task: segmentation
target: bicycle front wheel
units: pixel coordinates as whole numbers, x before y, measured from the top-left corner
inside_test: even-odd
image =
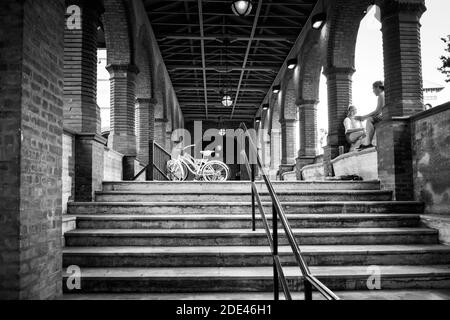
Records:
[[[167,167],[168,177],[171,181],[185,181],[186,177],[186,173],[181,162],[173,160],[172,160],[167,163]]]
[[[213,161],[208,163],[203,167],[202,172],[203,179],[206,181],[215,182],[227,181],[229,178],[229,168],[223,163],[215,161]]]

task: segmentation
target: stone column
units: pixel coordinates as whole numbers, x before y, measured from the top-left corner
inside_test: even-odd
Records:
[[[346,147],[347,143],[345,135],[345,130],[343,123],[347,115],[348,106],[352,103],[352,77],[355,71],[353,68],[340,68],[331,66],[325,69],[324,73],[327,77],[328,95],[329,130],[328,140],[328,144],[325,149],[324,158],[325,174],[332,177],[333,173],[331,162],[334,159],[339,156],[339,147]]]
[[[301,173],[302,168],[308,165],[313,164],[317,156],[317,106],[318,102],[315,100],[303,100],[299,102],[299,110],[300,144],[300,149],[298,153],[297,164],[297,172]]]
[[[75,201],[93,201],[96,191],[102,190],[103,174],[103,154],[106,141],[101,136],[101,122],[99,109],[97,105],[97,31],[100,14],[104,11],[100,1],[76,0],[66,0],[66,6],[72,9],[75,4],[80,10],[80,25],[66,23],[64,38],[65,51],[64,58],[64,126],[75,133],[75,184],[74,197]]]
[[[293,171],[295,167],[296,156],[297,150],[296,151],[295,131],[296,119],[284,119],[280,121],[281,125],[281,159],[280,174]]]
[[[377,134],[379,175],[383,189],[394,190],[395,200],[413,200],[413,177],[410,122],[407,117],[423,110],[422,74],[421,63],[420,18],[426,9],[423,1],[406,1],[388,0],[383,2],[381,7],[382,15],[382,26],[384,49],[386,100],[386,106],[384,114],[384,120],[376,126]]]
[[[0,300],[38,300],[59,299],[62,294],[62,230],[61,226],[62,212],[62,168],[64,93],[64,30],[66,5],[62,0],[50,1],[0,1],[0,41],[1,45],[0,64],[1,68],[0,85],[0,217]]]
[[[165,149],[166,147],[167,133],[167,129],[168,119],[155,119],[155,142]]]
[[[272,131],[270,137],[270,142],[271,164],[271,169],[275,171],[276,171],[280,168],[281,162],[281,130],[279,129],[272,129]]]
[[[137,67],[133,65],[109,65],[107,68],[110,74],[111,86],[111,131],[108,144],[110,148],[124,155],[123,172],[123,180],[131,180],[137,173],[134,165],[137,155],[137,151],[135,129],[135,102],[136,98],[135,94],[136,80],[136,76],[139,72]]]

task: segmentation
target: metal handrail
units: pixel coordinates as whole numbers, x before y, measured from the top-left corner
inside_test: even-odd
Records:
[[[340,298],[335,294],[312,274],[306,262],[303,257],[301,250],[292,230],[278,196],[275,191],[273,186],[264,169],[255,144],[252,139],[244,122],[243,122],[240,127],[244,130],[245,134],[249,138],[250,152],[254,152],[257,160],[257,164],[250,164],[245,149],[241,153],[242,158],[245,159],[245,166],[251,178],[252,190],[252,223],[253,231],[256,231],[256,206],[255,202],[257,202],[263,223],[264,228],[268,239],[274,262],[274,297],[277,302],[279,299],[279,281],[281,284],[286,300],[292,300],[292,298],[278,253],[279,246],[278,235],[278,221],[280,220],[291,248],[304,279],[304,286],[305,300],[312,301],[312,292],[314,288],[324,296],[328,300],[340,300]],[[272,234],[255,180],[256,172],[256,165],[261,169],[262,176],[271,197],[273,218],[272,223]]]
[[[161,153],[167,155],[165,156],[171,157],[171,154],[168,152],[156,142],[151,142],[149,146],[153,149],[151,163],[150,163],[137,174],[132,180],[132,181],[136,181],[141,175],[151,168],[152,170],[156,170],[165,180],[170,181],[170,180],[166,173],[156,165],[155,160],[155,153],[156,155],[155,149],[158,149]]]

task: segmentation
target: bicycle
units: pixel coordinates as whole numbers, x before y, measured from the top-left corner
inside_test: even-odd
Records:
[[[191,145],[184,148],[181,155],[176,159],[172,159],[167,164],[168,177],[173,181],[186,181],[190,172],[194,175],[196,181],[201,180],[218,182],[227,181],[230,176],[230,169],[226,164],[220,161],[207,159],[215,152],[211,151],[201,151],[203,159],[196,159],[185,152],[187,149],[195,147],[197,145]]]

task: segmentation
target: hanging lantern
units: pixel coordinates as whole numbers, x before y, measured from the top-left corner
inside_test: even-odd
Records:
[[[322,28],[326,22],[327,18],[327,14],[324,12],[316,14],[312,17],[311,22],[313,29],[314,29],[318,30]]]
[[[251,13],[253,6],[252,1],[248,0],[234,0],[236,1],[232,1],[232,9],[235,15],[242,17],[247,16]]]
[[[233,105],[233,101],[231,96],[227,94],[224,94],[224,95],[222,99],[222,105],[225,107],[231,107]]]

